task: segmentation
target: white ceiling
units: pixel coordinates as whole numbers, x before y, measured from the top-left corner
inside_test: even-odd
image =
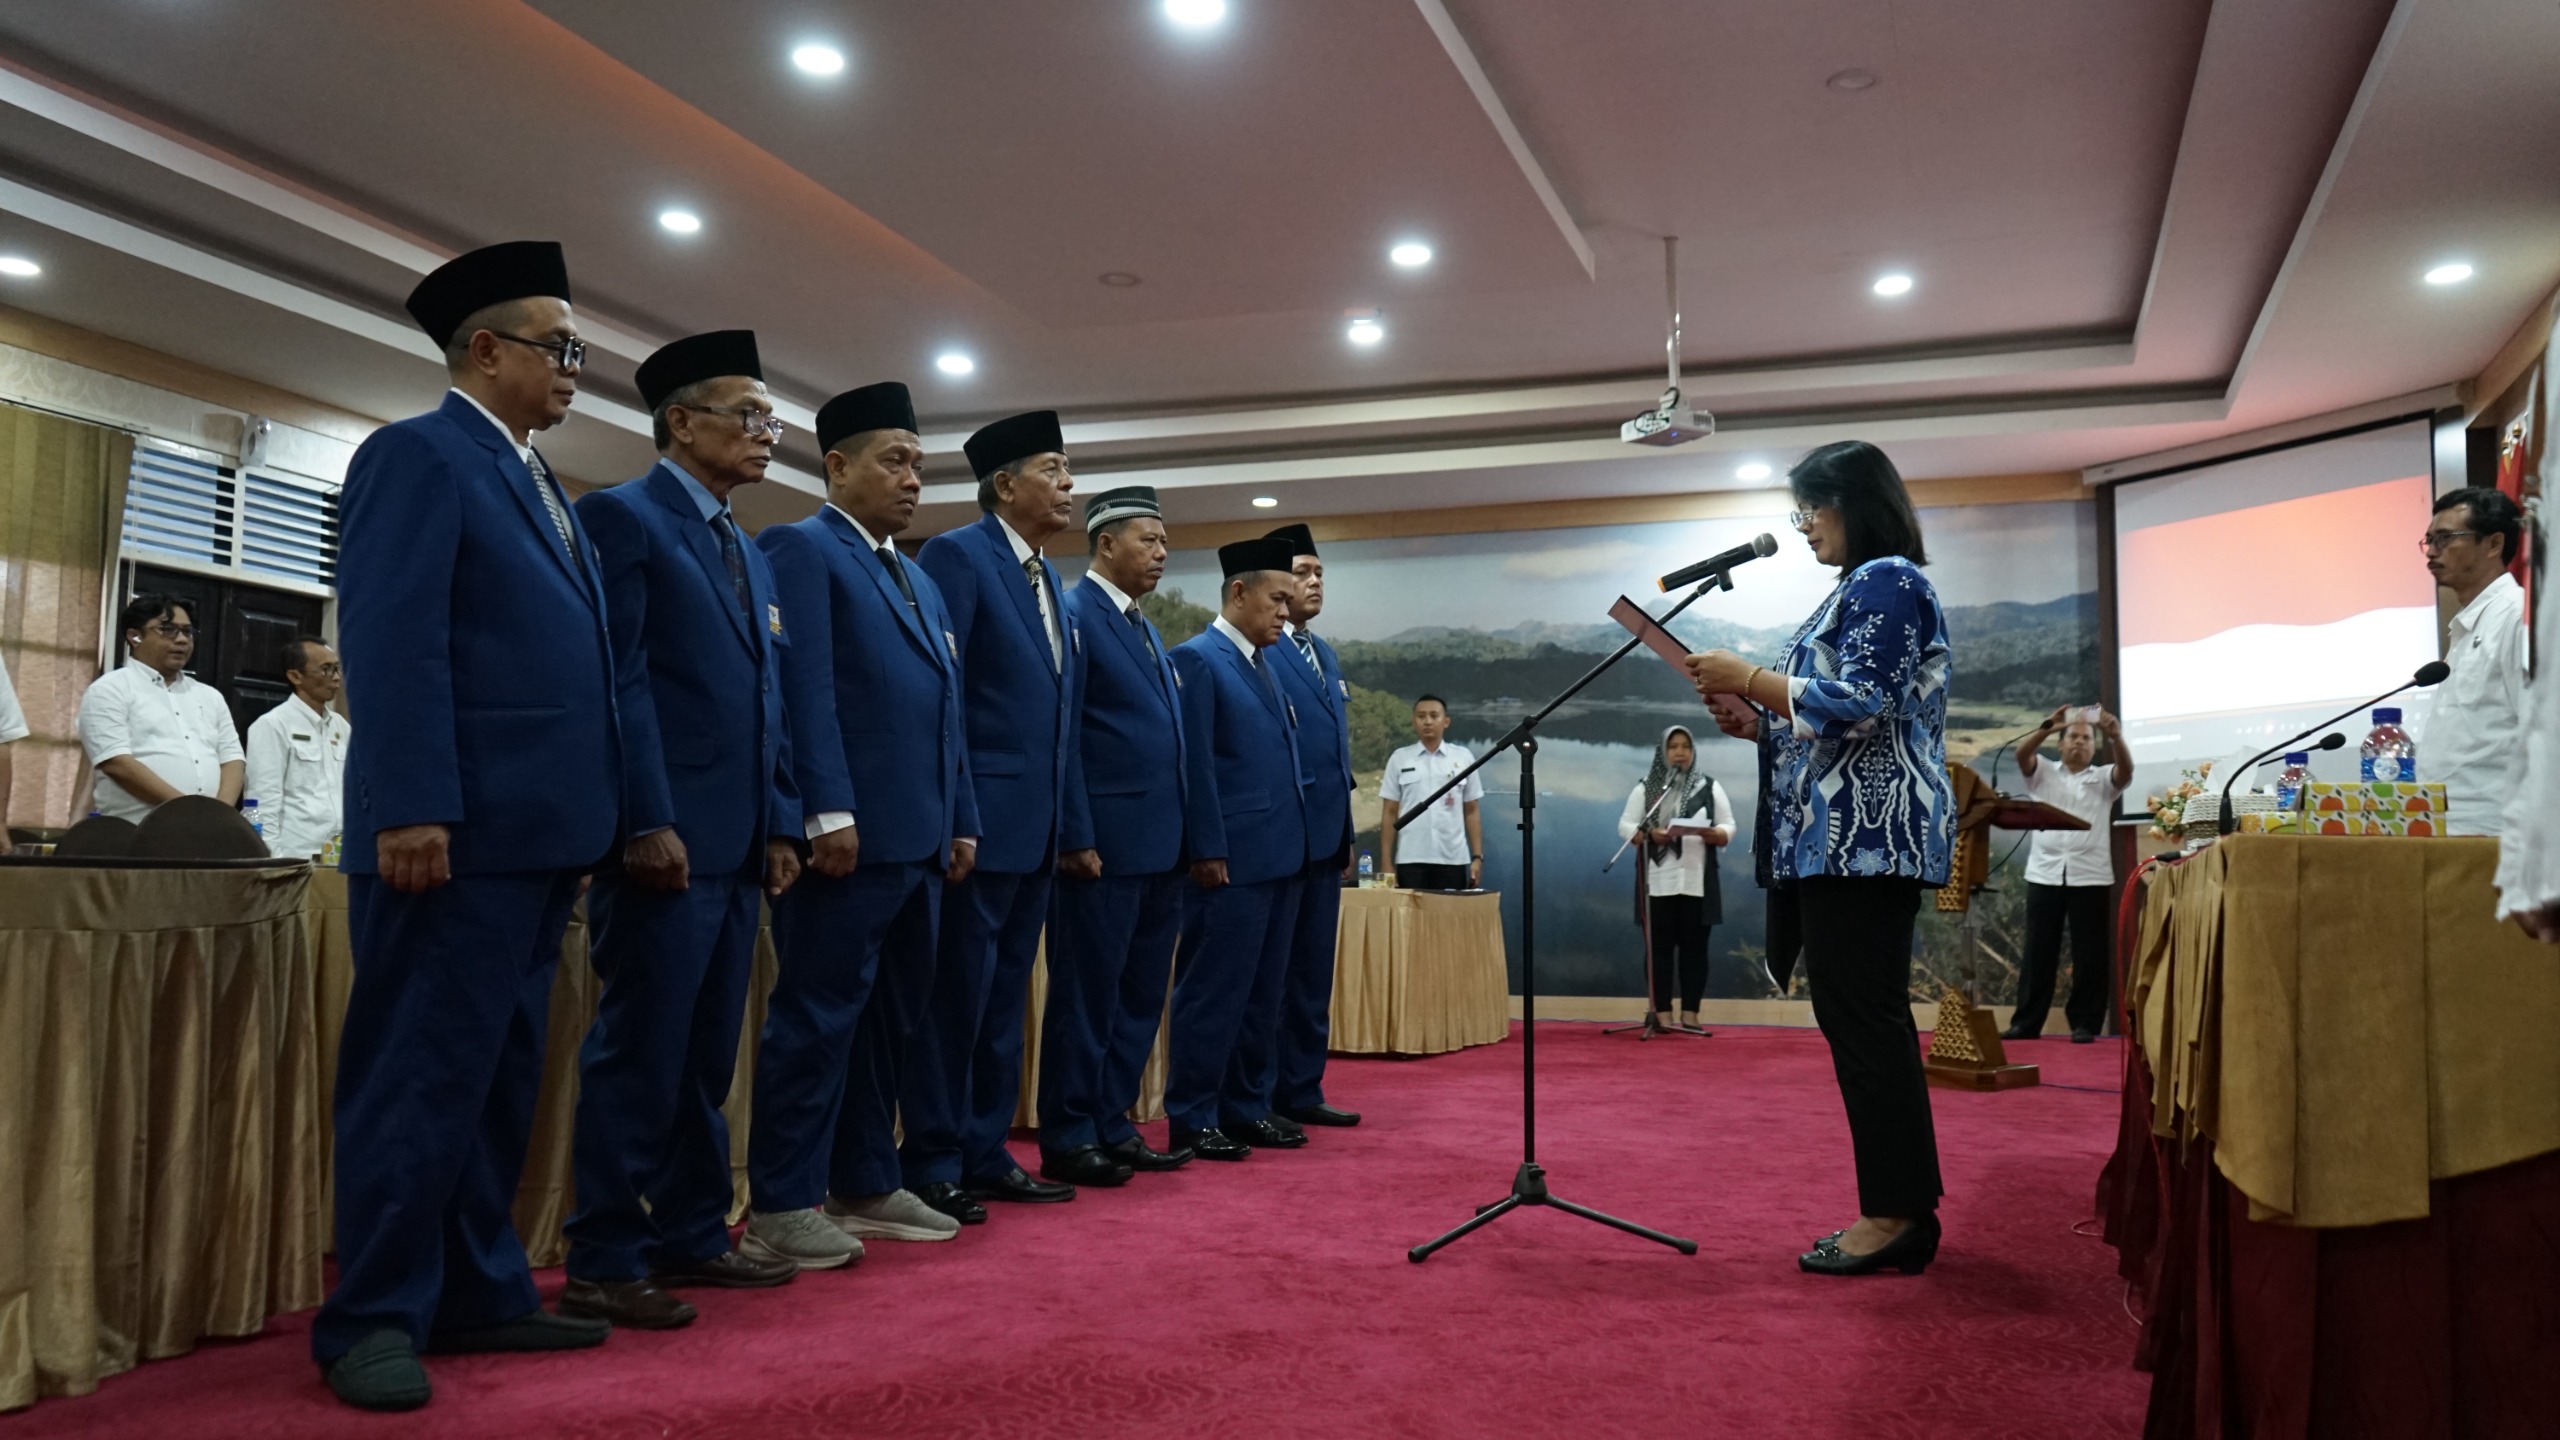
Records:
[[[936,516],[963,505],[961,434],[1013,409],[1059,407],[1083,472],[1159,483],[1177,519],[1233,519],[1264,493],[1283,516],[1733,486],[1732,467],[1852,433],[1884,441],[1915,476],[2074,468],[2434,387],[2472,375],[2560,277],[2560,91],[2540,72],[2560,49],[2560,11],[2543,0],[2165,0],[2128,6],[2003,0],[1235,0],[1220,31],[1175,33],[1153,0],[665,3],[661,0],[21,0],[0,10],[0,243],[41,261],[43,278],[0,284],[5,302],[380,417],[430,404],[439,369],[400,319],[400,296],[441,254],[506,237],[561,238],[600,354],[579,412],[545,447],[570,474],[608,482],[648,463],[627,376],[654,342],[703,328],[754,326],[787,409],[881,377],[913,383],[933,437]],[[1718,412],[1720,435],[1670,452],[1617,445],[1614,425],[1661,389],[1663,234],[1679,234],[1688,393]],[[846,48],[847,74],[811,83],[783,58],[809,38]],[[1371,351],[1344,343],[1345,312],[1379,308],[1389,337]],[[804,513],[807,494],[776,484],[745,507],[755,520]],[[2415,277],[2453,255],[2480,267],[2468,286],[2435,291]],[[1438,250],[1426,271],[1395,271],[1383,252],[1409,235]],[[704,232],[679,241],[652,220],[669,203],[699,211]],[[933,373],[932,356],[956,345],[980,363],[962,382]],[[1867,289],[1888,268],[1919,281],[1893,302]],[[1824,81],[1855,66],[1881,82],[1852,93]]]

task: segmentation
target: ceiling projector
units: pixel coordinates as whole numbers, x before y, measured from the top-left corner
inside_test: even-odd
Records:
[[[1695,409],[1684,403],[1677,386],[1666,390],[1656,408],[1633,417],[1622,424],[1619,434],[1621,442],[1662,447],[1674,446],[1714,435],[1714,415],[1703,409]]]

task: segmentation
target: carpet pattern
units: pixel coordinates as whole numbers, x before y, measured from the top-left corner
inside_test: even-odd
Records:
[[[2101,1437],[2138,1434],[2148,1379],[2129,1367],[2135,1335],[2110,1253],[2084,1221],[2114,1131],[2120,1043],[2020,1045],[2049,1084],[1994,1096],[1932,1092],[1946,1178],[1945,1250],[1925,1276],[1838,1280],[1797,1274],[1793,1255],[1855,1215],[1848,1141],[1823,1042],[1811,1031],[1728,1026],[1708,1040],[1605,1038],[1594,1024],[1540,1026],[1540,1156],[1558,1196],[1698,1240],[1694,1259],[1552,1210],[1517,1212],[1416,1266],[1403,1253],[1504,1194],[1519,1155],[1517,1042],[1422,1061],[1336,1060],[1328,1077],[1334,1102],[1368,1114],[1357,1130],[1316,1132],[1308,1149],[1147,1177],[1055,1207],[1007,1207],[946,1245],[874,1244],[862,1265],[765,1292],[688,1291],[702,1318],[679,1333],[620,1332],[601,1350],[565,1355],[431,1358],[437,1399],[414,1416],[368,1417],[336,1405],[307,1359],[307,1314],[277,1319],[262,1336],[143,1366],[97,1392],[0,1418],[3,1436],[343,1437],[624,1437],[1383,1436]]]

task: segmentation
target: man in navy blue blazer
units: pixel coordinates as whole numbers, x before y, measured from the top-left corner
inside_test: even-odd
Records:
[[[792,769],[811,849],[804,875],[773,907],[779,972],[757,1054],[749,1163],[752,1211],[741,1250],[818,1269],[860,1258],[863,1238],[935,1242],[956,1236],[960,1225],[905,1189],[894,1136],[902,1066],[933,976],[941,887],[967,878],[981,830],[968,768],[957,645],[951,618],[932,578],[896,552],[891,539],[910,525],[921,491],[922,448],[907,387],[888,381],[835,396],[817,414],[817,439],[824,451],[828,501],[813,517],[761,531],[791,637],[781,660]]]
[[[1157,588],[1166,566],[1167,536],[1153,488],[1133,485],[1092,497],[1084,511],[1090,556],[1083,580],[1066,595],[1066,611],[1084,638],[1079,702],[1072,739],[1080,764],[1064,801],[1037,1090],[1044,1173],[1068,1172],[1072,1157],[1092,1151],[1134,1171],[1169,1171],[1192,1158],[1188,1150],[1157,1151],[1128,1119],[1162,1020],[1182,908],[1186,784],[1180,691],[1162,637],[1138,603]]]
[[[1324,604],[1324,568],[1309,527],[1301,522],[1272,530],[1268,537],[1292,545],[1295,586],[1286,633],[1289,643],[1271,652],[1284,660],[1277,668],[1302,723],[1300,757],[1307,782],[1309,855],[1280,1016],[1273,1123],[1282,1126],[1356,1126],[1359,1114],[1326,1104],[1322,1082],[1327,1059],[1342,887],[1352,877],[1350,796],[1354,785],[1348,731],[1348,686],[1333,648],[1310,630]]]
[[[606,1323],[543,1312],[510,1217],[540,1084],[553,974],[581,877],[609,853],[617,832],[622,772],[605,598],[592,546],[528,436],[565,418],[584,359],[559,246],[514,241],[461,255],[421,281],[407,307],[445,355],[452,386],[439,410],[378,429],[355,454],[342,495],[338,625],[356,726],[344,778],[344,853],[354,971],[341,1042],[334,1109],[337,1283],[312,1326],[312,1351],[334,1393],[360,1409],[413,1409],[431,1397],[421,1351],[565,1349],[602,1343]]]
[[[1175,969],[1171,1060],[1166,1099],[1172,1144],[1213,1160],[1246,1160],[1254,1147],[1295,1148],[1307,1140],[1270,1124],[1277,1021],[1307,857],[1307,818],[1295,714],[1272,672],[1295,585],[1289,544],[1262,538],[1221,547],[1221,610],[1211,627],[1173,652],[1183,708],[1187,842],[1191,875]]]
[[[696,1310],[667,1290],[688,1285],[757,1288],[791,1280],[797,1265],[733,1252],[726,1227],[733,1190],[725,1116],[764,895],[780,896],[798,875],[799,806],[789,776],[778,659],[787,639],[773,578],[760,550],[742,540],[728,503],[733,489],[763,481],[779,436],[752,332],[732,329],[683,338],[649,355],[635,375],[662,459],[637,480],[583,497],[575,509],[595,543],[611,624],[624,774],[621,854],[599,873],[588,898],[592,961],[604,987],[582,1052],[573,1148],[576,1197],[560,1310],[633,1328],[678,1329]]]
[[[963,677],[970,771],[982,830],[974,872],[944,890],[938,972],[904,1072],[902,1157],[906,1186],[935,1208],[966,1223],[984,1221],[983,1200],[1052,1203],[1074,1199],[1073,1183],[1111,1185],[1125,1182],[1131,1171],[1094,1153],[1047,1184],[1024,1173],[1005,1146],[1019,1096],[1029,979],[1049,913],[1061,804],[1076,754],[1069,737],[1082,642],[1066,612],[1058,578],[1039,548],[1073,523],[1072,476],[1056,413],[1042,410],[997,421],[973,433],[963,446],[978,482],[979,522],[929,540],[917,557],[945,598]]]

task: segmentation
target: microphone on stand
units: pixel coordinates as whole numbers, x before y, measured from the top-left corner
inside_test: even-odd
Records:
[[[2223,836],[2233,833],[2237,822],[2230,803],[2231,790],[2241,776],[2249,773],[2260,763],[2324,728],[2410,689],[2440,684],[2449,676],[2450,667],[2440,659],[2423,664],[2407,682],[2321,722],[2252,757],[2227,778],[2219,802],[2217,832]],[[2344,746],[2345,736],[2325,737],[2315,748],[2326,750]]]
[[[1777,548],[1777,542],[1771,534],[1764,532],[1750,541],[1704,560],[1662,576],[1657,583],[1664,592],[1733,568],[1748,561],[1773,555]]]
[[[2039,725],[2007,738],[1994,748],[1987,781],[1994,793],[1998,794],[1997,775],[2001,758],[2013,750],[2018,743],[2043,728],[2040,722]]]

